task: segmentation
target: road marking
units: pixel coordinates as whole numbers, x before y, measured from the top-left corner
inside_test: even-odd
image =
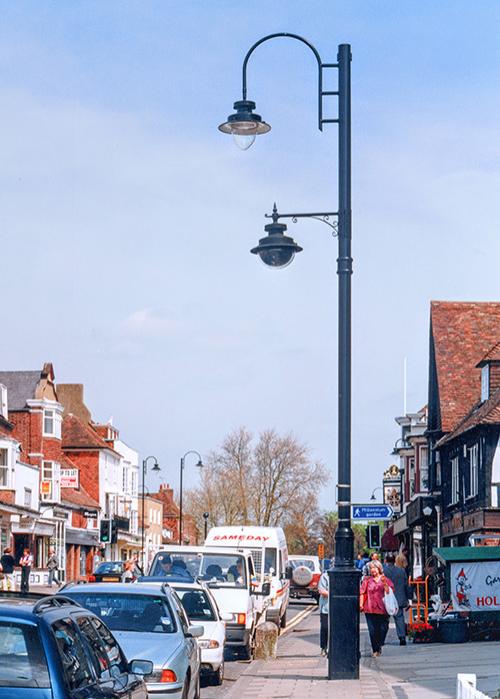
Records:
[[[288,624],[284,630],[282,630],[280,635],[283,636],[297,625],[304,619],[319,608],[316,605],[308,607],[294,617],[290,624]]]

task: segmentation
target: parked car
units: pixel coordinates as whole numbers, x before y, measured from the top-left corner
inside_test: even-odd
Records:
[[[201,546],[168,546],[156,554],[151,564],[148,577],[142,579],[164,581],[169,583],[202,581],[207,583],[222,613],[226,613],[232,617],[226,625],[226,648],[247,659],[252,657],[255,641],[255,630],[269,603],[270,582],[262,582],[256,575],[251,552],[245,549],[227,548],[216,548]]]
[[[311,556],[291,555],[289,558],[289,564],[292,569],[290,592],[290,598],[295,599],[312,598],[319,604],[318,582],[321,576],[321,568],[318,556]]]
[[[0,699],[72,699],[76,697],[98,699],[147,699],[147,690],[142,676],[153,672],[153,664],[143,659],[127,661],[117,641],[102,620],[63,595],[49,596],[6,592],[0,594]]]
[[[125,561],[103,561],[98,565],[93,573],[88,576],[88,582],[121,582],[124,569]],[[134,577],[137,578],[143,574],[136,564],[133,570]]]
[[[226,635],[225,621],[232,621],[232,614],[221,614],[214,598],[209,589],[200,583],[183,583],[171,583],[179,597],[191,624],[201,623],[204,628],[203,636],[198,641],[201,651],[201,677],[207,684],[217,686],[222,684],[224,673],[224,650]]]
[[[200,690],[200,650],[196,639],[204,634],[203,626],[190,624],[178,595],[165,583],[154,582],[137,584],[118,583],[106,585],[99,584],[71,585],[65,588],[64,594],[96,614],[112,631],[119,641],[127,656],[147,659],[153,662],[153,672],[145,677],[148,695],[158,699],[198,699]]]

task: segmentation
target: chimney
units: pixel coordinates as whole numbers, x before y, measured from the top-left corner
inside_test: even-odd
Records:
[[[64,414],[66,415],[70,413],[76,416],[85,424],[89,424],[91,420],[91,413],[84,403],[84,388],[83,384],[57,384],[56,389],[59,401],[64,407]]]

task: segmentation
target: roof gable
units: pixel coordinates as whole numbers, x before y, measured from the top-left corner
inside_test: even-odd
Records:
[[[119,455],[116,451],[99,436],[91,426],[84,424],[76,415],[69,414],[63,418],[62,429],[62,445],[63,449],[79,448],[82,449],[107,449]]]
[[[500,339],[500,302],[448,302],[432,301],[431,306],[431,329],[434,351],[439,398],[439,409],[442,432],[450,432],[480,399],[481,373],[477,366],[480,361]]]

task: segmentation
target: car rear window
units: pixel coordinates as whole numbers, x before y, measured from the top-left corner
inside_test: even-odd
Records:
[[[216,621],[215,612],[205,591],[199,590],[176,589],[177,594],[180,598],[185,611],[190,621]]]
[[[65,591],[65,595],[75,600],[98,617],[112,630],[138,632],[161,633],[175,633],[176,627],[172,613],[165,598],[155,595],[119,593],[88,593],[77,591]]]
[[[313,561],[304,559],[305,560],[292,560],[291,559],[290,564],[294,570],[295,569],[299,567],[305,567],[314,572],[315,570],[315,565]]]
[[[37,628],[27,624],[4,621],[0,621],[0,687],[50,688],[50,681],[44,651]]]
[[[101,574],[107,573],[110,574],[121,574],[123,571],[123,564],[120,562],[104,562],[99,564],[94,573]]]

